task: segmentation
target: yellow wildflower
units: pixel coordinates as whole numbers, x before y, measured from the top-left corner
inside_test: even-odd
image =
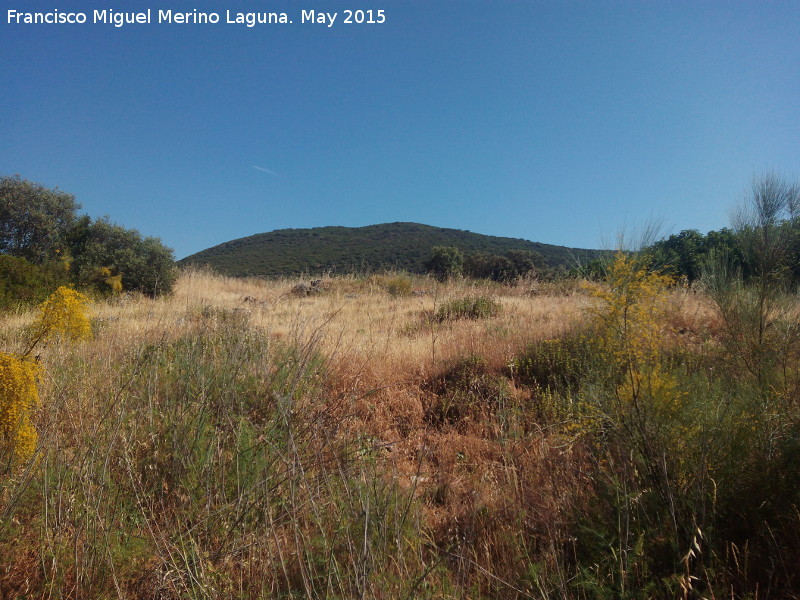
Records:
[[[672,414],[680,408],[685,395],[678,391],[675,376],[662,365],[663,352],[664,314],[666,307],[666,290],[672,281],[670,277],[649,270],[643,262],[619,252],[609,268],[605,285],[592,285],[592,295],[601,301],[592,311],[598,340],[608,362],[625,373],[623,380],[616,391],[623,410],[628,410],[646,398],[651,410],[657,413]]]
[[[82,294],[70,288],[61,286],[46,300],[39,307],[39,313],[33,325],[34,337],[36,341],[60,335],[72,340],[91,339],[92,333],[88,307],[89,299]]]
[[[32,413],[38,404],[39,400],[36,378],[39,372],[39,367],[35,362],[18,358],[12,355],[0,352],[0,460],[3,464],[20,462],[29,459],[34,453],[38,436],[31,420]]]

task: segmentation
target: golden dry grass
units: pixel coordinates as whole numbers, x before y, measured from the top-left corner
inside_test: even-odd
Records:
[[[511,288],[503,286],[480,287],[461,280],[444,284],[422,277],[413,283],[424,295],[393,297],[373,279],[340,278],[324,280],[322,294],[298,297],[291,290],[301,281],[290,279],[274,281],[229,278],[201,270],[190,270],[182,274],[171,296],[154,300],[138,295],[122,295],[91,306],[98,333],[91,343],[76,346],[55,344],[38,350],[49,369],[58,369],[68,359],[73,366],[77,352],[85,369],[73,375],[76,396],[63,406],[71,418],[60,420],[80,432],[105,410],[104,404],[115,394],[108,384],[118,362],[140,343],[176,339],[193,332],[202,333],[216,327],[226,327],[229,318],[237,318],[277,339],[304,346],[312,343],[327,359],[330,394],[351,397],[352,425],[393,445],[406,480],[419,469],[417,455],[429,435],[423,423],[427,393],[423,387],[456,359],[480,354],[492,369],[501,371],[524,346],[534,340],[556,337],[575,325],[590,299],[579,286],[548,289],[546,285]],[[434,323],[427,317],[452,298],[488,294],[503,306],[500,315],[486,319]],[[7,342],[20,348],[25,326],[33,319],[33,312],[5,316],[3,326]],[[448,445],[478,446],[480,435],[449,433]],[[44,396],[66,392],[50,389],[44,381]]]
[[[340,278],[324,280],[322,293],[300,297],[291,290],[301,281],[290,279],[274,281],[229,278],[198,269],[182,273],[172,296],[153,300],[139,295],[124,294],[92,306],[98,336],[91,343],[75,346],[53,344],[39,349],[43,362],[53,369],[66,360],[65,352],[82,355],[83,372],[75,374],[85,390],[105,390],[119,359],[143,342],[154,343],[227,326],[231,317],[278,340],[285,340],[302,347],[311,344],[326,357],[330,394],[348,394],[354,399],[355,424],[394,443],[421,435],[427,384],[457,359],[479,355],[493,371],[501,372],[526,345],[534,341],[558,337],[579,324],[592,300],[581,285],[492,286],[483,288],[462,280],[444,284],[423,277],[414,281],[415,288],[425,294],[393,298],[375,279]],[[692,292],[678,290],[672,293],[671,327],[684,337],[702,339],[713,325],[706,301]],[[490,318],[436,323],[428,317],[450,299],[488,294],[503,307],[499,315]],[[2,328],[7,349],[19,350],[23,344],[25,327],[34,319],[32,311],[3,316]],[[103,408],[74,407],[79,422]],[[102,396],[82,393],[96,403],[102,403]]]
[[[95,339],[77,344],[56,341],[35,348],[47,373],[40,382],[41,407],[37,416],[43,469],[8,480],[0,495],[0,511],[16,514],[0,544],[0,588],[21,595],[49,590],[64,597],[87,597],[92,588],[117,597],[215,597],[214,582],[225,582],[225,597],[257,598],[280,589],[317,593],[309,575],[336,552],[339,597],[352,595],[351,581],[362,582],[360,597],[414,597],[417,577],[438,583],[424,597],[586,597],[570,591],[575,549],[576,515],[593,515],[603,462],[565,426],[567,417],[548,412],[548,393],[509,366],[533,341],[570,337],[571,330],[583,328],[595,298],[580,282],[528,283],[514,287],[458,281],[443,284],[424,277],[341,277],[322,280],[319,293],[297,293],[298,280],[269,281],[225,278],[206,271],[186,271],[167,299],[125,294],[92,305]],[[680,354],[719,345],[719,319],[703,294],[680,288],[667,291],[666,346]],[[365,499],[382,499],[399,515],[413,507],[413,532],[401,535],[402,524],[386,521],[376,540],[373,579],[359,573],[367,565]],[[486,296],[503,307],[497,315],[473,320],[435,318],[440,307],[455,299]],[[0,341],[7,352],[23,352],[34,310],[2,316]],[[216,474],[239,481],[238,461],[257,459],[241,441],[254,430],[261,458],[275,455],[275,463],[253,464],[254,480],[241,479],[241,493],[232,495]],[[223,535],[239,509],[250,518],[247,506],[261,506],[268,522]],[[301,377],[312,377],[282,388],[274,383],[288,349]],[[297,417],[290,434],[302,436],[304,447],[281,446],[281,418]],[[213,524],[205,537],[185,520],[199,514]],[[140,544],[134,552],[111,534],[115,526]],[[208,447],[183,443],[196,435],[207,435]],[[191,553],[203,547],[204,560],[195,563]],[[310,367],[320,356],[325,364],[320,372]],[[115,577],[113,590],[99,564]],[[389,287],[398,278],[407,278],[406,286]],[[230,384],[245,385],[241,396]],[[269,494],[286,496],[271,504]],[[392,295],[397,288],[415,295]],[[353,547],[336,547],[341,538]]]
[[[171,297],[154,300],[139,295],[125,295],[93,304],[92,311],[100,334],[80,351],[110,358],[134,342],[174,339],[199,328],[214,327],[232,314],[275,338],[306,344],[312,337],[339,373],[362,381],[366,386],[382,387],[408,383],[428,376],[453,358],[481,353],[493,366],[502,367],[526,342],[557,336],[574,325],[589,300],[577,288],[570,293],[525,295],[525,290],[496,286],[487,291],[504,307],[500,315],[488,319],[455,321],[440,326],[424,318],[450,299],[488,292],[461,282],[442,284],[426,279],[417,282],[426,295],[394,297],[370,281],[345,278],[326,280],[324,293],[301,298],[291,293],[298,280],[270,281],[228,278],[204,271],[188,271],[181,276]],[[3,316],[2,326],[7,344],[20,346],[25,326],[33,320],[32,311]],[[54,349],[45,349],[41,353],[52,354]]]
[[[502,371],[529,342],[557,337],[580,323],[591,298],[580,285],[525,285],[513,288],[502,286],[481,287],[462,280],[444,284],[422,277],[413,282],[422,295],[393,297],[374,279],[341,278],[324,280],[322,293],[300,297],[291,290],[301,281],[290,279],[274,281],[229,278],[198,269],[182,273],[172,296],[153,300],[139,295],[122,295],[91,306],[98,334],[93,342],[79,346],[50,345],[39,350],[45,364],[54,369],[66,359],[62,351],[81,354],[85,370],[74,377],[81,380],[85,389],[104,390],[119,359],[140,343],[176,339],[188,334],[226,327],[231,317],[244,322],[248,327],[266,332],[270,337],[303,346],[311,344],[327,358],[330,392],[355,396],[353,408],[359,425],[394,442],[420,433],[426,397],[424,386],[460,357],[481,356],[493,371]],[[499,315],[490,318],[436,323],[428,317],[450,299],[488,294],[503,307]],[[708,308],[692,293],[681,291],[673,293],[674,317],[678,328],[694,335],[708,323]],[[33,312],[5,315],[2,325],[7,348],[14,350],[21,348],[25,326],[33,319]],[[81,421],[102,408],[76,410]]]

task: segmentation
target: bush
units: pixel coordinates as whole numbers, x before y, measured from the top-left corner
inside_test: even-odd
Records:
[[[595,365],[597,347],[593,337],[582,333],[571,333],[561,338],[541,340],[530,344],[514,358],[511,364],[511,371],[520,383],[543,391],[547,390],[564,395],[575,392],[592,377],[592,370]]]
[[[396,276],[385,281],[385,288],[390,295],[394,297],[401,297],[410,296],[412,293],[412,282],[408,277]]]
[[[787,398],[779,397],[785,388],[772,372],[777,364],[787,365],[783,377],[796,377],[796,355],[774,360],[766,352],[780,354],[781,346],[769,336],[781,328],[778,320],[770,327],[739,327],[733,336],[723,329],[719,345],[704,348],[703,362],[714,368],[697,369],[691,365],[699,359],[676,359],[676,354],[693,352],[691,348],[675,349],[675,337],[666,334],[669,278],[650,269],[646,258],[620,253],[607,267],[605,283],[590,286],[597,302],[590,308],[592,337],[567,337],[530,346],[515,362],[520,380],[548,389],[547,395],[559,403],[560,432],[592,454],[596,498],[590,511],[577,515],[582,524],[576,536],[575,552],[580,568],[575,582],[598,597],[691,597],[716,595],[714,590],[730,590],[731,596],[745,597],[755,589],[767,589],[778,598],[797,585],[788,567],[797,561],[799,524],[796,509],[797,433],[796,384]],[[740,281],[721,295],[726,283],[719,278],[712,287],[724,308],[741,305],[753,291]],[[728,329],[736,322],[732,311],[722,319]],[[758,323],[758,310],[744,321]]]
[[[442,305],[437,311],[435,315],[435,320],[441,322],[452,321],[462,319],[468,319],[475,320],[493,317],[498,315],[502,309],[502,305],[488,296],[478,296],[476,297],[469,297],[452,300]]]
[[[8,467],[28,460],[35,451],[38,436],[31,419],[33,411],[39,405],[39,397],[37,385],[37,378],[40,373],[39,365],[33,361],[0,352],[0,474]]]
[[[465,275],[480,279],[489,279],[493,281],[504,283],[511,283],[544,268],[546,263],[541,255],[534,252],[522,250],[511,250],[501,256],[492,254],[480,253],[473,253],[466,258],[463,270]]]
[[[121,289],[141,292],[152,297],[171,292],[177,273],[172,250],[155,238],[143,238],[138,232],[113,224],[106,218],[94,221],[86,215],[78,217],[75,211],[80,208],[71,195],[16,177],[0,177],[0,254],[23,259],[29,263],[5,260],[0,267],[0,275],[6,275],[0,288],[0,306],[9,302],[3,299],[14,294],[25,302],[37,302],[44,297],[43,288],[51,289],[68,281],[78,285],[93,288],[102,293],[115,292]],[[31,264],[42,269],[38,274]]]
[[[432,248],[430,259],[426,260],[425,267],[427,271],[435,276],[439,281],[446,281],[450,278],[460,276],[462,273],[464,261],[463,253],[456,247],[446,246],[436,246]]]
[[[384,275],[380,274],[370,276],[368,281],[373,284],[384,290],[393,297],[400,297],[411,296],[413,289],[412,279],[404,275]]]
[[[152,297],[170,293],[177,278],[177,269],[174,262],[173,251],[154,237],[143,238],[136,230],[128,229],[112,223],[107,218],[92,222],[88,217],[83,217],[71,234],[71,247],[74,258],[72,272],[74,280],[80,284],[96,287],[102,292],[106,292],[109,286],[114,287],[112,283],[108,283],[108,278],[119,278],[123,289],[127,291],[138,291]],[[109,276],[98,279],[98,273],[105,270]]]
[[[23,258],[6,255],[0,255],[0,309],[11,308],[18,305],[30,305],[39,303],[47,297],[52,289],[66,282],[67,275],[61,265],[41,266],[33,264]]]
[[[56,189],[49,189],[39,184],[18,177],[3,176],[0,180],[0,253],[5,253],[24,258],[38,264],[53,258],[61,248],[65,237],[76,217],[76,210],[80,208],[73,196]]]
[[[60,287],[40,305],[37,317],[31,327],[31,339],[27,352],[17,355],[0,352],[0,472],[32,458],[36,447],[38,435],[32,421],[33,413],[39,404],[38,379],[42,373],[38,360],[31,359],[32,352],[39,342],[58,336],[74,340],[91,338],[91,329],[87,314],[88,299],[71,289]]]
[[[92,330],[89,315],[89,299],[82,294],[68,287],[61,286],[38,307],[38,314],[31,327],[34,343],[55,337],[61,337],[72,340],[87,340],[92,338]]]

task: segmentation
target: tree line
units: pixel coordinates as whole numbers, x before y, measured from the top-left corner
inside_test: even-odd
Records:
[[[652,270],[671,277],[676,282],[683,281],[690,285],[698,281],[705,274],[722,269],[739,278],[745,284],[758,280],[762,281],[767,271],[784,287],[797,288],[800,284],[800,184],[791,182],[773,172],[754,179],[748,194],[747,204],[735,213],[732,225],[704,234],[695,229],[684,230],[659,240],[641,249]],[[482,253],[466,254],[454,246],[435,246],[425,264],[427,272],[441,280],[462,276],[508,283],[533,274],[539,277],[580,277],[593,280],[605,280],[608,261],[615,255],[609,253],[572,269],[558,272],[548,269],[543,258],[535,252],[513,250],[501,255]]]
[[[0,306],[21,302],[39,302],[59,285],[70,284],[102,294],[111,294],[122,290],[139,292],[154,297],[171,291],[177,276],[173,251],[156,238],[143,236],[136,230],[123,227],[110,221],[108,217],[94,219],[78,213],[81,206],[71,194],[24,179],[17,175],[0,177]]]
[[[709,232],[706,236],[696,230],[685,230],[661,240],[646,249],[653,265],[676,279],[683,279],[690,284],[714,270],[722,269],[746,283],[761,281],[769,274],[775,284],[779,280],[782,286],[797,287],[800,282],[800,184],[791,182],[773,172],[753,180],[746,204],[734,213],[732,227]]]
[[[524,250],[510,250],[501,255],[481,252],[475,252],[465,255],[459,248],[452,246],[436,246],[431,249],[431,254],[425,265],[427,272],[442,281],[455,277],[463,276],[478,279],[485,279],[503,283],[512,283],[522,278],[535,273],[540,274],[551,273],[543,256],[537,252]]]

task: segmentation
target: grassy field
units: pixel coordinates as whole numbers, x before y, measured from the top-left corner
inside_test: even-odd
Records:
[[[92,305],[94,338],[83,342],[55,341],[37,348],[40,366],[37,452],[23,464],[0,465],[0,598],[511,598],[792,597],[800,588],[794,572],[800,558],[798,374],[794,304],[766,309],[759,324],[748,321],[743,294],[735,307],[620,264],[605,287],[572,281],[504,286],[393,275],[327,279],[312,287],[293,282],[232,279],[201,271],[184,271],[171,297],[154,300],[124,294]],[[2,349],[24,353],[34,312],[3,316]]]

